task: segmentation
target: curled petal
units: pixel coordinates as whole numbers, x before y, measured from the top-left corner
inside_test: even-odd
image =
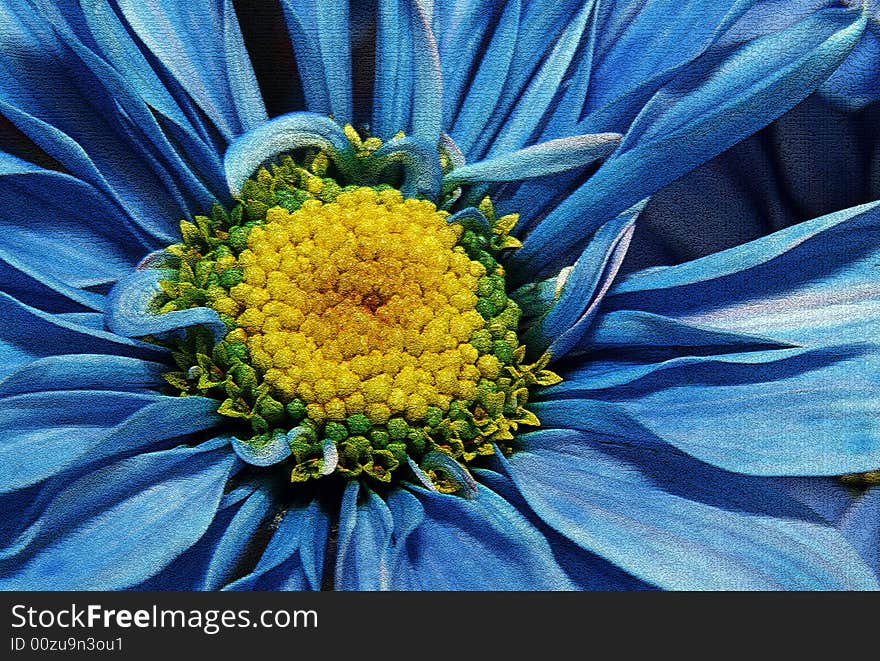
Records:
[[[335,122],[327,117],[316,113],[294,112],[273,119],[260,125],[237,138],[231,143],[224,157],[224,168],[228,187],[233,196],[239,195],[244,182],[259,168],[262,163],[281,154],[306,147],[315,147],[327,152],[346,179],[353,180],[356,166],[354,151],[342,128]]]
[[[208,308],[200,307],[158,314],[153,309],[152,302],[160,292],[159,281],[176,277],[176,271],[168,268],[152,268],[151,264],[155,263],[162,258],[163,252],[153,253],[142,261],[138,268],[118,281],[109,294],[104,319],[108,328],[116,334],[126,337],[143,337],[149,335],[158,335],[196,325],[203,325],[209,327],[217,342],[225,336],[227,329],[215,311]]]
[[[437,150],[428,143],[418,139],[409,137],[391,139],[373,154],[370,165],[372,175],[376,176],[393,163],[400,163],[404,171],[404,181],[400,189],[404,196],[411,197],[418,195],[433,199],[439,194],[441,185],[441,170]]]

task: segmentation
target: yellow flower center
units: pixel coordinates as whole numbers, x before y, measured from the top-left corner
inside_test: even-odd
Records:
[[[426,200],[403,199],[398,191],[363,188],[341,193],[332,204],[310,199],[292,213],[281,207],[268,209],[265,226],[254,227],[238,260],[244,278],[211,307],[235,318],[239,328],[226,339],[246,342],[254,364],[279,400],[287,403],[297,396],[307,404],[307,416],[316,422],[341,421],[354,414],[365,414],[373,424],[385,424],[392,415],[400,415],[410,423],[422,422],[431,406],[447,411],[453,399],[473,400],[480,377],[497,378],[501,365],[493,355],[482,356],[467,340],[486,323],[476,309],[478,280],[487,273],[481,263],[471,260],[457,243],[462,233],[461,226],[446,224],[447,214]]]

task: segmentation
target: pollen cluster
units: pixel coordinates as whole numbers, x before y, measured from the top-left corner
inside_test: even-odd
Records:
[[[482,356],[468,341],[486,322],[476,309],[478,283],[486,274],[485,266],[469,258],[462,247],[456,245],[462,234],[461,226],[446,224],[446,215],[427,200],[403,199],[397,189],[378,191],[365,187],[341,193],[332,204],[310,199],[293,213],[279,206],[268,210],[265,225],[252,228],[245,248],[238,257],[242,281],[230,288],[228,296],[215,301],[212,307],[235,318],[239,330],[231,339],[246,342],[253,363],[282,403],[298,398],[307,404],[307,416],[315,422],[342,421],[355,414],[364,414],[374,426],[384,424],[395,414],[414,424],[424,420],[432,406],[447,412],[453,399],[474,400],[480,378],[497,378],[501,366],[495,355]]]

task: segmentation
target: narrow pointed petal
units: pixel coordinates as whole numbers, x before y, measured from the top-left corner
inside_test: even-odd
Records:
[[[282,0],[282,6],[299,68],[308,110],[326,115],[332,115],[339,124],[351,123],[353,119],[351,88],[351,45],[349,41],[349,9],[347,0],[323,1],[319,3],[314,0]]]
[[[200,106],[227,140],[254,127],[267,118],[254,74],[243,41],[231,0],[199,0],[185,7],[151,0],[134,2],[130,0],[120,0],[118,4],[123,15],[138,36]],[[206,49],[200,44],[199,35],[218,42],[221,47]]]
[[[575,264],[564,285],[560,296],[553,306],[525,335],[524,343],[538,353],[548,350],[555,359],[559,359],[575,346],[589,327],[604,296],[610,288],[629,245],[638,211],[623,215],[601,227],[594,238]]]
[[[336,563],[336,588],[342,590],[388,590],[392,582],[390,560],[392,548],[392,515],[383,499],[366,486],[360,499],[358,483],[353,481],[345,488],[340,513]]]
[[[584,167],[611,154],[620,142],[622,136],[614,133],[573,136],[549,141],[455,169],[444,177],[444,188],[449,189],[461,184],[488,182],[509,182],[550,175],[572,169]]]
[[[0,258],[48,286],[56,289],[79,303],[100,311],[103,307],[103,296],[83,290],[87,287],[111,283],[127,272],[143,253],[144,245],[127,228],[122,218],[125,212],[109,203],[92,187],[68,175],[31,166],[8,155],[0,155],[0,207],[15,210],[14,215],[5,215],[0,222]]]
[[[271,513],[273,505],[272,495],[267,487],[246,484],[225,495],[221,501],[216,516],[202,538],[158,575],[139,585],[136,589],[153,591],[202,590],[219,590],[229,583],[242,562],[255,538]]]
[[[159,347],[121,337],[112,333],[70,321],[23,304],[4,293],[0,292],[0,316],[5,321],[0,326],[0,378],[36,358],[61,354],[98,353],[117,354],[161,361],[167,352]]]

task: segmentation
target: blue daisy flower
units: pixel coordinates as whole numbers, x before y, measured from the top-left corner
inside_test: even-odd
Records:
[[[0,2],[0,111],[10,127],[0,157],[2,308],[0,406],[2,587],[23,589],[274,589],[877,588],[875,574],[834,525],[780,488],[781,477],[868,471],[880,462],[872,405],[875,351],[859,334],[876,317],[869,294],[877,203],[839,211],[679,265],[619,273],[646,198],[773,120],[814,91],[851,53],[868,21],[861,9],[822,6],[775,12],[762,2],[726,2],[696,9],[680,3],[564,3],[549,13],[541,2],[361,3],[282,0],[276,14],[287,30],[298,80],[269,116],[254,65],[273,42],[247,43],[231,1],[188,4],[94,0],[61,4],[24,0]]]

